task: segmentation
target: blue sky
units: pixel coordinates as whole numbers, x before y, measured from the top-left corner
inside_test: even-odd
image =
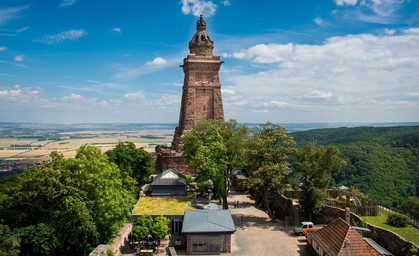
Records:
[[[419,0],[297,0],[293,1],[277,0],[254,1],[246,0],[157,0],[153,1],[67,0],[46,0],[40,1],[0,0],[0,122],[81,123],[109,123],[116,122],[137,123],[177,123],[179,118],[183,73],[179,66],[188,53],[188,43],[195,32],[195,23],[202,12],[207,24],[207,32],[215,43],[214,53],[220,55],[224,63],[220,71],[225,117],[243,122],[307,123],[318,122],[419,122]]]

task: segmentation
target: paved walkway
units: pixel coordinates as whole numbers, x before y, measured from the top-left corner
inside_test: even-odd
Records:
[[[306,241],[304,237],[295,236],[293,232],[293,227],[284,227],[281,222],[274,222],[270,221],[268,214],[255,206],[255,202],[247,194],[231,191],[228,198],[230,210],[236,225],[237,231],[232,237],[232,251],[231,255],[235,256],[256,255],[263,256],[278,255],[282,255],[286,256],[290,255],[311,255],[306,246]],[[240,201],[240,208],[234,208],[234,201]]]

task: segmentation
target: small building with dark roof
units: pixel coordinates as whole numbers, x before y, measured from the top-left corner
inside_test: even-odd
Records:
[[[186,210],[185,213],[183,222],[182,233],[186,235],[187,245],[186,250],[187,254],[202,254],[225,253],[231,253],[231,235],[237,230],[229,210]]]
[[[143,187],[143,191],[146,196],[186,196],[195,192],[195,186],[188,183],[185,176],[177,172],[172,169],[167,169],[160,174],[156,176],[151,184],[148,184]]]
[[[353,229],[350,225],[340,218],[338,218],[321,229],[317,231],[308,233],[307,238],[307,243],[315,255],[324,256],[347,256],[351,255],[364,256],[368,256],[383,255],[360,236],[357,231]]]

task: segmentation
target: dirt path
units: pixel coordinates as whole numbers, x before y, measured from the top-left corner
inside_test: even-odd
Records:
[[[284,227],[281,222],[271,222],[267,213],[255,207],[255,202],[246,194],[233,191],[228,196],[230,210],[236,225],[237,231],[232,237],[232,256],[257,255],[263,256],[274,255],[311,255],[306,247],[306,240],[293,234],[293,227]],[[234,208],[234,201],[240,201],[240,208]]]

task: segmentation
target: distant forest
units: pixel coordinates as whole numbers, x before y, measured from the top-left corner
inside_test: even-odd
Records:
[[[297,147],[303,148],[306,143],[313,143],[317,146],[322,145],[335,144],[340,150],[340,157],[346,161],[348,165],[339,170],[332,171],[331,186],[336,186],[344,185],[348,187],[353,186],[373,200],[380,203],[394,208],[401,204],[408,196],[419,197],[419,126],[400,126],[398,127],[372,127],[338,128],[320,129],[291,133],[297,143]]]

